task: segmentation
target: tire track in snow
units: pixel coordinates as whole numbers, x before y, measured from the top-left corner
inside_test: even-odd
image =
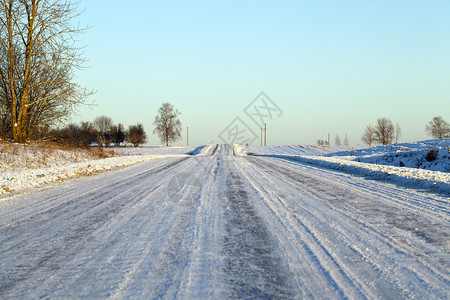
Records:
[[[288,273],[281,265],[280,259],[274,251],[275,246],[262,220],[258,215],[250,200],[248,192],[239,175],[229,170],[226,179],[226,197],[224,205],[225,226],[226,234],[223,245],[223,251],[225,258],[225,266],[226,280],[231,290],[230,298],[241,298],[288,299],[293,297],[292,290],[287,278]]]
[[[354,182],[356,183],[349,183],[358,188],[361,193],[365,193],[371,195],[377,194],[383,197],[388,193],[393,196],[389,201],[391,202],[395,202],[401,206],[407,208],[422,209],[422,213],[424,213],[431,217],[437,214],[443,217],[448,215],[448,210],[449,206],[447,198],[443,197],[409,197],[408,201],[397,200],[395,199],[404,197],[403,189],[409,189],[406,187],[390,188],[389,191],[385,188],[381,191],[376,190],[372,184],[364,184]],[[283,157],[277,157],[272,159],[279,162],[284,165],[285,173],[292,173],[292,171],[299,167],[306,170],[320,169],[322,173],[335,174],[340,173],[344,176],[353,176],[347,172],[327,168],[314,165]],[[275,166],[275,169],[279,169],[280,164],[269,163],[269,168]],[[382,185],[384,181],[373,180],[375,181],[367,180],[361,182],[376,182]],[[261,161],[268,163],[268,158],[262,158]],[[420,193],[420,189],[419,191],[411,191],[414,193]],[[318,179],[325,179],[316,177],[315,182]]]
[[[352,193],[348,190],[341,189],[336,185],[331,185],[312,177],[307,176],[304,174],[298,174],[289,169],[264,161],[259,161],[260,164],[264,164],[267,168],[265,169],[274,174],[280,173],[302,184],[330,197],[330,203],[338,203],[348,205],[367,214],[382,216],[386,221],[390,225],[409,232],[422,238],[427,242],[446,247],[448,243],[450,228],[450,224],[441,224],[442,220],[449,219],[449,211],[448,206],[438,201],[434,201],[432,205],[427,202],[418,200],[414,201],[396,200],[397,197],[403,198],[401,194],[396,197],[391,197],[388,199],[378,191],[379,195],[387,200],[383,203],[374,203],[369,199],[363,199],[367,196],[373,199],[373,194],[371,195],[360,190],[358,195]],[[407,209],[413,212],[420,212],[420,215],[416,213],[413,217],[409,214],[397,214],[393,208],[392,204],[402,209]],[[439,217],[435,218],[438,211],[440,212]],[[436,231],[436,226],[440,226],[440,230]],[[429,220],[433,220],[432,224]],[[409,202],[415,202],[414,204]]]
[[[436,263],[436,259],[440,260],[439,256],[429,258],[425,255],[418,261],[410,256],[420,253],[420,249],[428,246],[422,243],[412,245],[399,238],[404,235],[392,236],[391,228],[380,232],[380,226],[374,227],[372,222],[365,219],[361,213],[347,207],[348,202],[354,201],[360,204],[359,210],[364,210],[366,204],[370,204],[374,196],[365,199],[359,194],[353,194],[349,191],[338,187],[338,185],[328,183],[326,178],[322,179],[311,177],[303,173],[298,174],[293,168],[286,169],[278,164],[263,162],[259,159],[251,159],[251,166],[243,167],[244,171],[255,165],[264,172],[256,171],[264,178],[270,182],[264,186],[283,186],[283,193],[277,193],[266,191],[261,185],[261,179],[256,183],[252,177],[256,174],[247,172],[247,177],[264,196],[269,209],[273,210],[274,214],[286,228],[292,228],[295,223],[294,219],[302,215],[299,225],[309,229],[310,233],[316,236],[316,243],[321,244],[324,250],[328,249],[337,266],[346,273],[349,279],[356,280],[357,285],[368,297],[373,289],[379,295],[392,295],[397,294],[398,297],[409,297],[412,288],[408,284],[415,283],[415,293],[426,295],[428,291],[434,291],[437,295],[442,294],[442,283],[448,282],[448,273],[442,267],[446,260]],[[360,276],[351,264],[358,261],[369,266],[364,275]],[[405,258],[415,262],[410,266],[406,264],[406,271],[401,264]],[[305,194],[299,198],[303,201],[296,205],[295,196]],[[308,198],[316,199],[318,204],[308,201],[302,202]],[[378,213],[372,211],[368,216],[369,220]],[[289,201],[289,193],[292,188],[293,199]],[[367,280],[372,276],[372,284],[367,286]],[[392,260],[386,253],[391,253],[396,257]],[[273,181],[281,175],[281,181]],[[442,234],[437,242],[442,241]],[[376,271],[370,276],[371,270]],[[334,211],[327,212],[330,208]],[[339,214],[346,218],[340,218]],[[285,191],[288,186],[292,187]],[[335,232],[334,236],[329,233]]]
[[[196,204],[194,222],[192,230],[192,237],[191,252],[188,258],[182,280],[176,298],[185,299],[222,299],[226,296],[223,288],[222,259],[221,251],[223,238],[222,234],[223,230],[223,225],[222,198],[217,195],[221,194],[223,185],[217,182],[219,179],[218,174],[223,172],[227,165],[227,160],[220,156],[199,158],[201,162],[197,161],[197,166],[201,168],[201,173],[197,172],[199,181],[203,183],[198,200]]]
[[[269,212],[264,213],[273,233],[279,240],[278,244],[284,249],[286,258],[289,262],[290,268],[296,272],[294,277],[301,297],[314,298],[325,294],[330,297],[335,299],[350,297],[364,298],[364,295],[373,295],[367,289],[364,293],[364,288],[338,264],[330,250],[323,243],[323,237],[319,236],[314,226],[319,225],[305,222],[294,209],[288,207],[285,198],[288,194],[277,195],[270,187],[280,186],[278,182],[272,181],[279,176],[268,175],[272,170],[259,171],[253,170],[254,166],[241,164],[242,170],[250,184],[263,196],[261,203]],[[268,191],[262,185],[269,187]]]
[[[183,278],[179,290],[175,297],[219,299],[228,298],[264,298],[291,299],[293,296],[288,274],[278,255],[276,247],[271,238],[263,221],[258,215],[252,204],[252,194],[248,193],[248,187],[243,185],[240,177],[231,163],[233,152],[229,145],[217,145],[213,155],[202,158],[204,162],[197,165],[203,166],[205,173],[200,181],[204,183],[201,190],[200,197],[195,210],[195,221],[192,237],[192,249],[187,260]]]
[[[21,247],[28,240],[23,237],[30,236],[39,236],[45,234],[53,222],[44,216],[58,215],[59,218],[54,221],[58,221],[63,218],[70,219],[74,219],[85,213],[93,210],[100,206],[104,206],[108,209],[107,203],[114,199],[117,190],[120,190],[153,175],[157,174],[173,167],[186,160],[188,158],[184,158],[167,164],[161,167],[151,169],[127,178],[121,178],[108,182],[108,186],[101,186],[94,190],[74,197],[70,197],[68,201],[60,201],[61,195],[55,196],[45,202],[55,202],[55,204],[42,210],[42,209],[33,212],[5,226],[0,229],[0,244],[4,244],[0,251],[0,255],[5,252],[9,251],[13,248]],[[20,225],[33,221],[33,226],[37,231],[30,232],[28,228]],[[4,245],[9,243],[16,238],[22,239],[22,243],[16,243],[7,248]],[[101,197],[104,198],[104,201],[95,201]],[[3,214],[3,218],[12,217]],[[128,202],[123,205],[129,205],[133,202]],[[74,194],[81,194],[77,190]],[[12,234],[8,233],[15,232]]]
[[[283,162],[266,160],[271,163],[265,166],[253,163],[253,158],[231,157],[230,146],[215,145],[214,155],[202,157],[200,163],[191,158],[183,163],[149,163],[150,170],[139,167],[103,177],[65,185],[55,190],[42,193],[46,199],[34,199],[29,209],[26,200],[15,208],[0,211],[0,228],[5,230],[0,238],[0,252],[8,248],[0,257],[0,276],[10,276],[9,283],[18,278],[15,286],[0,294],[0,298],[27,296],[51,298],[210,298],[378,298],[398,298],[425,295],[430,291],[441,291],[429,295],[443,298],[450,296],[444,289],[449,283],[445,267],[432,265],[437,252],[419,253],[410,260],[396,261],[400,258],[411,259],[403,254],[420,250],[416,244],[408,245],[413,239],[389,236],[398,227],[392,226],[381,232],[372,216],[387,210],[370,204],[371,191],[333,181],[332,171],[322,179],[324,172],[304,171],[293,176],[297,171]],[[179,176],[180,198],[171,201],[167,191],[174,188],[172,179],[181,174],[190,176]],[[403,214],[388,217],[396,223],[412,224]],[[191,188],[193,179],[198,179],[201,188]],[[382,189],[375,197],[382,204],[384,193]],[[398,195],[389,195],[388,202],[402,197],[400,190]],[[362,207],[350,207],[352,202],[361,199]],[[427,262],[425,256],[430,256],[430,265],[421,268],[420,262]],[[11,265],[23,269],[7,274]],[[69,241],[67,248],[61,246],[67,237]],[[395,209],[410,209],[399,204]],[[442,204],[439,213],[446,212]],[[433,243],[428,249],[435,250]],[[27,274],[28,267],[34,272]]]
[[[166,297],[170,298],[177,294],[179,289],[184,268],[189,255],[190,247],[191,243],[190,234],[192,227],[192,222],[193,210],[189,209],[178,217],[175,226],[173,226],[165,242],[161,244],[161,252],[152,268],[152,276],[158,278],[157,284],[154,285],[148,290],[150,299],[160,299]]]
[[[196,186],[200,182],[204,182],[205,172],[211,162],[208,157],[200,158],[208,162],[204,165],[190,157],[189,170],[180,171],[173,179],[167,182],[165,186],[168,197],[166,205],[177,207],[171,213],[161,217],[158,226],[158,230],[148,239],[150,240],[156,237],[165,237],[160,242],[157,250],[147,251],[148,255],[153,254],[154,258],[141,257],[138,264],[126,275],[127,279],[113,295],[113,297],[126,298],[141,297],[150,299],[171,298],[177,298],[186,293],[188,279],[191,272],[193,258],[198,250],[196,242],[197,218],[201,210],[200,195],[204,186]],[[132,278],[148,278],[146,285]],[[172,184],[177,181],[176,187]]]
[[[219,145],[217,144],[211,154],[211,156],[215,156],[214,155],[218,149]]]
[[[190,234],[192,225],[193,203],[190,199],[178,199],[174,202],[170,197],[169,190],[173,189],[171,177],[178,176],[187,170],[186,168],[174,170],[175,174],[164,174],[165,179],[158,190],[147,192],[145,196],[148,204],[133,212],[132,219],[126,222],[130,228],[123,227],[123,220],[117,222],[118,228],[112,229],[115,234],[120,233],[122,239],[127,240],[129,235],[135,238],[115,249],[107,264],[116,266],[114,271],[106,267],[101,274],[95,269],[99,261],[92,261],[92,277],[83,274],[81,285],[84,286],[97,280],[96,276],[116,278],[107,296],[113,298],[140,298],[144,299],[165,298],[171,298],[177,292],[184,267],[184,262],[188,256],[191,245]],[[186,167],[191,168],[193,164],[190,160]],[[86,294],[85,297],[92,297],[92,294]],[[188,184],[184,181],[180,181],[184,185]],[[96,286],[92,286],[91,290],[95,290]],[[109,234],[110,230],[104,229]],[[126,252],[126,259],[123,257]],[[185,177],[181,177],[188,181]]]
[[[84,247],[83,242],[89,244],[91,234],[99,226],[109,222],[117,216],[138,203],[149,193],[158,189],[161,185],[157,185],[150,189],[146,185],[140,193],[135,193],[133,198],[123,197],[128,190],[132,189],[149,177],[171,169],[188,158],[166,163],[162,168],[152,169],[130,177],[125,180],[121,179],[112,181],[109,186],[104,186],[91,192],[74,197],[77,191],[71,191],[67,194],[57,196],[63,198],[68,198],[68,201],[63,201],[42,210],[36,210],[31,216],[25,215],[2,228],[2,241],[0,249],[0,259],[6,255],[11,256],[11,252],[17,252],[16,259],[17,263],[9,264],[8,268],[0,269],[0,295],[5,295],[16,286],[40,273],[44,269],[52,273],[57,271],[67,258],[73,256]],[[113,239],[108,246],[114,246],[118,239]],[[61,221],[65,223],[63,228],[59,228]],[[8,214],[2,218],[8,219]],[[37,281],[46,280],[41,278]],[[116,191],[120,191],[118,196]],[[26,251],[21,250],[23,247]]]

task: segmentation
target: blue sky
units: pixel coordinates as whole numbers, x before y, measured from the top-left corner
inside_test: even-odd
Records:
[[[131,124],[142,123],[149,134],[150,144],[159,144],[157,137],[152,134],[154,117],[161,103],[170,102],[183,113],[180,117],[184,128],[189,125],[190,145],[221,141],[219,136],[237,116],[259,135],[254,144],[259,144],[260,129],[243,111],[263,91],[283,111],[282,115],[267,120],[269,144],[313,144],[331,133],[332,139],[338,134],[343,138],[346,133],[352,145],[361,144],[360,137],[365,127],[376,122],[378,117],[388,117],[402,128],[402,142],[426,139],[424,127],[433,116],[440,115],[450,123],[450,2],[446,1],[146,1],[95,1],[81,0],[79,8],[85,10],[80,18],[80,24],[92,26],[80,39],[80,44],[86,45],[85,54],[88,68],[77,72],[77,81],[98,92],[89,99],[97,104],[91,109],[82,106],[73,121],[91,120],[100,115],[110,116],[115,123]]]

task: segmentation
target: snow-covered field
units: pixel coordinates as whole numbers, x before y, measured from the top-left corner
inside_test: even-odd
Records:
[[[246,148],[239,145],[239,153],[275,157],[283,159],[303,162],[369,177],[375,179],[381,179],[410,187],[423,188],[450,196],[450,138],[441,140],[432,140],[420,142],[399,144],[366,148],[358,148],[339,146],[271,146],[267,147],[255,146]],[[431,151],[435,151],[436,155],[435,159],[431,160],[427,156]]]
[[[115,156],[114,151],[109,148],[105,149],[99,148],[91,148],[87,149],[74,147],[60,146],[53,144],[38,143],[22,144],[16,144],[0,142],[0,172],[17,171],[61,166],[81,162],[86,162]]]
[[[324,156],[359,162],[382,165],[423,169],[435,171],[450,172],[450,139],[443,139],[439,140],[431,140],[409,143],[402,143],[385,146],[366,147],[340,146],[324,146],[302,145],[270,146],[265,147],[261,146],[251,146],[249,147],[237,146],[242,151],[265,155],[294,155],[317,156]],[[436,156],[434,160],[427,159],[427,154],[434,149]]]
[[[32,188],[39,187],[44,185],[82,176],[89,176],[101,172],[132,165],[152,160],[177,156],[189,155],[192,152],[196,151],[199,147],[140,147],[136,148],[132,147],[122,148],[107,148],[104,152],[114,152],[118,155],[104,159],[94,159],[84,152],[79,153],[72,151],[64,151],[60,150],[50,151],[39,151],[39,148],[20,147],[16,154],[2,160],[3,165],[0,165],[0,195],[26,191]],[[45,159],[39,157],[43,156],[42,153],[45,153]]]
[[[123,165],[134,165],[60,184],[28,194],[5,196],[0,204],[0,298],[123,298],[152,299],[156,298],[205,299],[243,298],[286,299],[316,298],[325,299],[387,299],[450,299],[450,201],[448,195],[448,172],[409,168],[413,174],[400,180],[392,180],[404,167],[367,163],[350,158],[360,151],[361,155],[373,155],[378,150],[354,150],[351,156],[343,154],[351,149],[307,146],[253,147],[222,145],[210,145],[203,147],[181,147],[172,149],[157,147],[118,150],[129,156],[108,158],[122,160]],[[416,178],[420,173],[443,174],[428,186]],[[388,169],[374,170],[375,166],[394,168],[391,175],[384,175]],[[372,175],[364,174],[363,169],[371,170]],[[25,175],[32,170],[21,170]],[[439,161],[446,162],[443,154]]]
[[[329,155],[359,162],[383,165],[387,165],[401,167],[416,168],[429,170],[433,171],[450,172],[450,139],[444,139],[440,140],[432,140],[410,143],[405,143],[383,146],[336,152]],[[435,151],[436,158],[432,160],[433,157],[427,157],[428,153]]]

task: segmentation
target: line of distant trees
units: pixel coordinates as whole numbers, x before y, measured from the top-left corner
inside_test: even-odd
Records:
[[[130,125],[126,130],[122,124],[114,124],[111,118],[106,116],[99,116],[92,122],[88,121],[82,122],[79,124],[72,123],[62,127],[50,130],[48,136],[50,136],[52,141],[79,147],[88,147],[94,144],[105,147],[112,145],[119,147],[121,144],[125,146],[131,144],[135,147],[146,143],[147,137],[143,125],[139,123],[135,125]]]
[[[78,124],[72,123],[62,127],[50,129],[45,134],[51,141],[79,147],[88,147],[94,144],[103,147],[113,145],[117,147],[121,145],[126,146],[131,143],[134,147],[147,143],[147,135],[142,124],[130,125],[126,130],[123,124],[114,124],[111,118],[106,116],[99,116],[92,122],[88,121]],[[154,121],[155,128],[153,133],[157,134],[163,144],[169,147],[169,143],[177,141],[181,139],[181,122],[178,117],[181,113],[170,103],[163,103],[159,109]]]
[[[398,123],[394,126],[393,122],[389,119],[384,117],[385,118],[378,118],[375,125],[368,125],[365,129],[361,138],[362,141],[370,147],[375,144],[388,145],[393,143],[397,143],[402,135],[402,131]],[[444,120],[441,116],[435,116],[425,127],[425,132],[430,136],[436,139],[450,138],[450,124]],[[329,145],[329,140],[318,140],[316,145]],[[334,139],[335,145],[340,145],[342,144],[339,135],[336,135],[335,140]],[[348,145],[347,135],[345,135],[343,145]]]
[[[448,122],[444,121],[442,117],[440,116],[436,116],[426,125],[425,130],[427,134],[437,139],[450,138],[450,125]]]
[[[342,145],[347,146],[349,145],[349,141],[346,133],[343,141],[342,141],[339,135],[340,134],[337,134],[334,141],[336,143],[334,144],[338,146]],[[318,139],[316,143],[321,146],[325,145],[325,146],[330,144],[331,143],[327,140],[322,140]]]
[[[379,118],[374,126],[370,125],[367,126],[361,138],[362,141],[370,147],[376,143],[384,145],[390,144],[394,142],[397,143],[402,134],[401,129],[399,125],[394,126],[392,121],[387,118]],[[450,138],[450,124],[441,117],[440,116],[436,116],[425,126],[425,130],[427,134],[436,139]]]
[[[390,119],[384,117],[377,119],[376,125],[368,125],[365,130],[361,138],[362,141],[370,147],[376,143],[386,145],[393,143],[394,141],[397,143],[402,134],[401,129],[398,123],[395,127],[393,123]]]

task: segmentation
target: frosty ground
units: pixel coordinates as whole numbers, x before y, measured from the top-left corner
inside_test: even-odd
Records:
[[[439,169],[399,167],[395,165],[369,164],[363,160],[371,153],[357,153],[353,150],[295,146],[273,147],[248,147],[225,145],[210,145],[203,147],[123,149],[125,156],[33,170],[3,171],[4,196],[0,201],[0,297],[101,298],[281,298],[429,298],[444,299],[450,297],[450,235],[449,174],[445,169],[448,148],[440,144]],[[92,169],[103,164],[98,170],[114,170],[94,176],[87,176]],[[64,172],[73,180],[59,183]]]

